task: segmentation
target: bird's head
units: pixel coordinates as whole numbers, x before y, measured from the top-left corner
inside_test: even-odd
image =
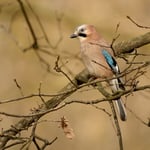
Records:
[[[81,42],[86,40],[91,39],[95,40],[98,36],[98,35],[94,26],[93,25],[89,25],[85,24],[84,25],[78,26],[75,31],[70,37],[71,38],[79,38],[79,39]]]

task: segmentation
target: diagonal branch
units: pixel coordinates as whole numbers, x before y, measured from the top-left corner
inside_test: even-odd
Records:
[[[12,139],[9,137],[19,134],[22,130],[27,129],[35,122],[41,118],[44,114],[42,115],[38,115],[31,117],[23,118],[12,127],[9,129],[2,132],[0,136],[0,149],[4,150],[5,147],[8,141]],[[149,43],[150,43],[150,32],[149,32],[144,35],[137,37],[131,40],[125,41],[114,45],[114,47],[118,54],[119,53],[129,53],[135,48],[137,48],[145,45]],[[45,111],[46,110],[55,108],[57,106],[69,96],[75,92],[77,91],[77,90],[72,83],[69,83],[68,85],[63,88],[60,92],[62,93],[63,92],[66,94],[64,94],[55,96],[46,102],[46,107],[44,104],[40,109],[39,107],[39,112]],[[81,85],[87,82],[89,78],[89,75],[86,70],[83,70],[82,72],[77,75],[73,81],[73,83],[77,83],[77,85]],[[69,90],[71,91],[66,93],[65,92],[65,91]],[[17,0],[19,1],[21,0]],[[74,90],[71,90],[72,89]]]
[[[33,40],[34,41],[32,46],[34,46],[32,47],[36,49],[38,45],[37,42],[37,38],[34,31],[30,21],[27,14],[25,9],[21,0],[17,0],[20,6],[22,12],[25,18],[25,20],[28,26],[32,36]]]
[[[130,53],[134,51],[134,49],[141,47],[150,43],[150,32],[148,32],[140,36],[134,38],[130,40],[123,41],[119,43],[114,45],[113,47],[115,50],[117,54],[126,53]]]

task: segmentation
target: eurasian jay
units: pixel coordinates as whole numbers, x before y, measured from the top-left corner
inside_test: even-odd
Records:
[[[109,83],[113,92],[116,92],[121,90],[125,90],[124,86],[122,83],[121,79],[120,79],[116,76],[119,75],[120,71],[116,61],[114,58],[113,52],[109,45],[108,44],[97,32],[94,26],[93,25],[89,25],[85,24],[76,28],[75,32],[69,37],[72,38],[78,38],[80,42],[81,50],[81,56],[85,65],[85,66],[88,70],[90,75],[95,77],[98,78],[104,78],[108,79],[112,78],[114,79],[109,80]],[[121,120],[124,121],[126,120],[126,111],[123,103],[120,97],[119,99],[115,100],[115,101]]]

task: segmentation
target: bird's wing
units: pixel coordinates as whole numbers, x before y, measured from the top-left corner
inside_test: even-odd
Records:
[[[116,75],[120,73],[119,66],[118,67],[117,63],[114,58],[110,55],[108,51],[104,50],[102,50],[102,53],[104,57],[105,58],[107,63],[110,67],[114,74]],[[125,88],[120,78],[116,78],[118,79],[114,80],[116,82],[117,80],[118,87],[119,88],[123,90],[125,90]]]
[[[116,61],[115,60],[110,54],[108,51],[104,50],[102,50],[102,53],[107,63],[113,72],[114,74],[118,74],[120,72],[119,69],[119,68]]]

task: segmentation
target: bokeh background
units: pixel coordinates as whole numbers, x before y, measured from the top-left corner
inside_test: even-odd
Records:
[[[44,0],[40,1],[34,0],[29,0],[30,4],[38,15],[42,23],[51,43],[55,44],[58,40],[60,36],[58,29],[58,23],[56,17],[56,13],[59,17],[63,13],[63,18],[61,22],[61,32],[63,40],[58,46],[56,50],[48,49],[49,50],[63,58],[62,62],[67,66],[68,70],[64,67],[65,71],[72,71],[69,75],[72,78],[81,71],[84,67],[81,61],[74,56],[79,56],[79,41],[69,39],[69,35],[73,32],[76,26],[83,24],[91,24],[95,25],[98,31],[110,42],[114,36],[117,24],[120,23],[118,32],[120,36],[117,42],[139,36],[150,31],[148,30],[139,28],[129,21],[126,17],[127,15],[131,17],[140,24],[146,26],[150,26],[150,8],[149,10],[150,0],[125,0],[127,1],[119,0],[91,0]],[[51,94],[56,93],[61,89],[69,82],[62,74],[57,73],[52,69],[55,65],[56,57],[52,57],[47,55],[42,55],[50,64],[53,73],[48,73],[45,66],[41,63],[33,50],[29,50],[23,53],[23,49],[30,46],[32,42],[32,38],[27,25],[20,10],[20,8],[16,0],[1,0],[0,3],[0,101],[21,97],[21,93],[14,83],[14,79],[16,79],[22,88],[23,94],[27,95],[38,92],[39,85],[42,81],[42,93],[46,93]],[[51,149],[55,150],[60,149],[71,150],[88,150],[92,149],[97,150],[101,149],[106,150],[115,150],[119,149],[116,133],[111,120],[105,113],[90,106],[75,104],[66,107],[58,111],[49,114],[41,119],[46,120],[37,127],[37,134],[50,140],[57,136],[58,140],[47,149]],[[135,118],[133,114],[128,111],[128,120],[125,122],[120,122],[123,139],[124,147],[125,150],[149,150],[150,144],[150,129]],[[147,122],[150,115],[150,90],[135,93],[127,98],[127,105],[139,116],[145,121]],[[41,101],[39,98],[31,98],[23,101],[7,104],[0,105],[0,111],[16,114],[29,114],[31,109],[37,108]],[[75,93],[66,100],[88,100],[98,98],[102,96],[96,90],[87,88]],[[57,122],[62,116],[66,116],[69,120],[76,136],[71,140],[67,139],[62,130],[58,126]],[[7,129],[16,122],[20,119],[7,117],[1,115],[0,129]],[[42,38],[42,33],[31,11],[27,8],[31,20],[41,45],[45,44]],[[149,70],[146,75],[139,78],[140,85],[144,85],[150,83]],[[145,46],[137,50],[140,52],[146,54],[150,54],[150,46]],[[97,105],[110,112],[109,105],[106,103]],[[136,59],[141,61],[150,59],[150,57],[141,56]],[[127,66],[124,61],[119,60],[120,62],[121,70]],[[13,149],[16,150],[20,148],[18,147]],[[23,134],[26,136],[27,132]]]

